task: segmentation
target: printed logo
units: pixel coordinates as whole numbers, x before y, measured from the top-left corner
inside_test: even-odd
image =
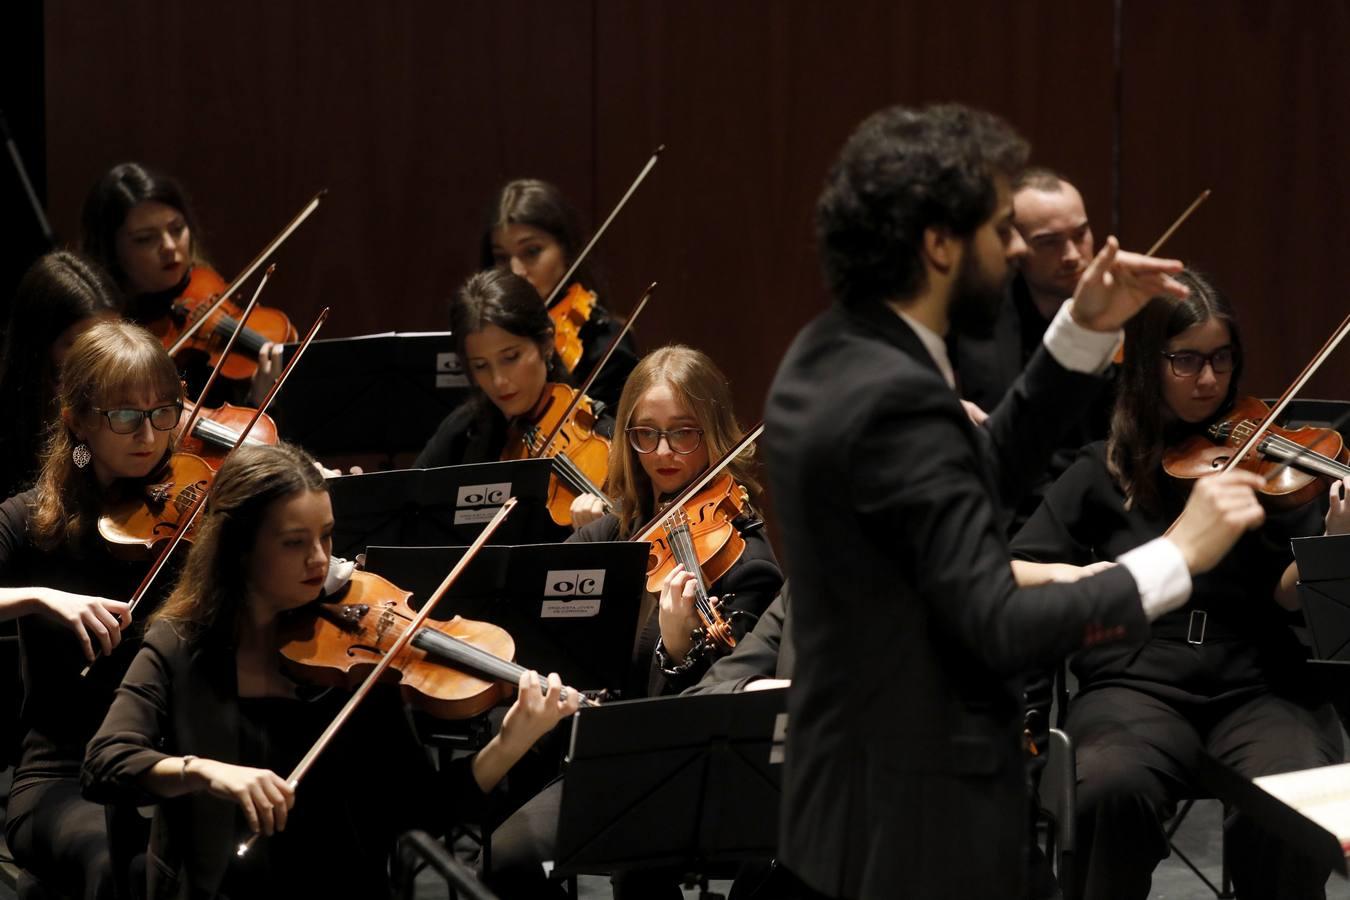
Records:
[[[603,595],[605,569],[594,569],[592,570],[551,570],[547,572],[544,597],[591,597]]]
[[[511,495],[511,482],[460,486],[457,494],[454,521],[456,525],[488,522]]]

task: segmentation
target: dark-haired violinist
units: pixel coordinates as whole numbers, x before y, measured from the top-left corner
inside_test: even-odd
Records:
[[[42,256],[26,271],[15,294],[0,356],[0,417],[7,425],[0,437],[0,496],[8,497],[31,486],[37,474],[42,448],[57,412],[55,399],[60,366],[77,337],[98,321],[119,317],[122,298],[104,270],[85,256],[68,251],[55,251]]]
[[[1061,431],[1098,388],[1126,320],[1154,294],[1187,292],[1171,276],[1182,264],[1128,253],[1109,238],[1057,315],[1021,379],[983,427],[976,429],[959,402],[943,336],[950,330],[987,336],[1002,297],[1008,257],[1022,251],[1012,221],[1009,182],[1025,164],[1027,145],[1005,122],[988,113],[950,104],[919,109],[892,107],[870,116],[850,136],[828,174],[816,214],[818,245],[835,304],[799,333],[773,381],[766,412],[766,453],[771,489],[789,560],[797,657],[791,689],[779,855],[806,897],[960,896],[964,898],[1021,896],[1026,886],[1026,800],[1020,675],[1094,641],[1140,640],[1150,620],[1186,601],[1190,573],[1208,570],[1262,514],[1250,472],[1202,479],[1173,535],[1138,548],[1115,569],[1076,582],[1019,589],[1013,580],[1004,528],[1007,513],[1035,472],[1044,467]]]
[[[460,358],[477,390],[472,399],[447,415],[414,462],[418,468],[486,462],[528,456],[527,427],[548,412],[562,413],[551,408],[559,395],[552,389],[568,381],[553,342],[555,328],[528,281],[510,272],[494,269],[472,276],[458,292],[451,308],[451,328]],[[589,509],[597,496],[588,489],[599,490],[604,478],[601,472],[594,483],[577,490],[568,510]],[[613,433],[613,416],[597,409],[587,430],[606,442]],[[573,415],[592,415],[588,404]],[[565,524],[573,524],[569,514]],[[570,400],[572,390],[564,392]]]
[[[1195,576],[1189,602],[1153,621],[1148,641],[1136,648],[1107,645],[1081,650],[1071,662],[1080,687],[1069,708],[1067,730],[1074,739],[1077,761],[1080,855],[1078,897],[1147,897],[1153,868],[1169,851],[1163,827],[1179,800],[1196,794],[1200,754],[1206,751],[1249,778],[1341,761],[1340,731],[1333,711],[1308,679],[1305,648],[1290,631],[1288,611],[1299,607],[1289,537],[1350,531],[1350,512],[1337,481],[1323,522],[1323,503],[1269,516],[1261,529],[1244,537],[1210,572]],[[1011,542],[1019,584],[1078,578],[1087,566],[1099,567],[1163,533],[1183,507],[1190,483],[1171,479],[1163,471],[1163,451],[1186,437],[1199,434],[1234,405],[1244,358],[1241,337],[1230,305],[1208,280],[1189,269],[1177,278],[1191,290],[1186,300],[1156,297],[1126,327],[1125,356],[1109,439],[1090,445],[1047,492],[1044,503]],[[1228,858],[1239,897],[1321,897],[1328,874],[1240,813],[1226,820]]]
[[[553,184],[536,179],[517,179],[504,185],[493,199],[481,240],[480,264],[484,269],[495,266],[527,279],[544,301],[554,296],[549,312],[556,325],[554,338],[571,384],[580,385],[592,372],[621,327],[596,294],[603,289],[594,253],[582,261],[565,285],[560,283],[587,243],[577,213]],[[632,336],[625,337],[590,389],[591,397],[612,407],[617,402],[625,380],[638,360]]]
[[[84,202],[81,224],[81,249],[110,273],[126,297],[124,315],[133,322],[146,325],[171,317],[174,303],[188,291],[195,274],[205,283],[221,281],[210,268],[202,243],[200,226],[186,191],[175,178],[133,162],[115,165],[92,187]],[[246,391],[242,386],[232,399],[261,398],[280,373],[282,346],[269,343],[258,349],[258,367]],[[201,388],[209,369],[199,365],[190,365],[187,377],[195,395]]]
[[[148,869],[150,897],[389,896],[388,855],[399,832],[412,828],[444,829],[446,812],[468,815],[537,740],[577,709],[581,696],[551,675],[543,692],[537,674],[527,671],[499,732],[478,754],[453,762],[437,781],[394,688],[369,696],[296,790],[281,776],[299,761],[345,701],[341,691],[322,692],[299,685],[281,668],[281,620],[341,586],[329,577],[333,515],[325,481],[307,453],[284,444],[240,448],[222,464],[179,583],[163,608],[153,616],[146,638],[89,749],[83,772],[88,796],[103,802],[156,803]],[[238,838],[251,831],[266,835],[243,858],[234,854]]]

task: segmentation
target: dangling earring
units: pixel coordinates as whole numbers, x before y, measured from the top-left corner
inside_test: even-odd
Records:
[[[74,465],[79,469],[83,469],[87,467],[92,459],[92,454],[86,443],[81,442],[74,447],[71,454]]]

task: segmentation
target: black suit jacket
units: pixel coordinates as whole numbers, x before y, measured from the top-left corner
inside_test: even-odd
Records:
[[[1098,380],[1066,371],[1042,349],[985,428],[975,429],[914,332],[890,308],[850,311],[837,305],[806,327],[789,350],[771,388],[766,415],[768,468],[792,583],[797,659],[791,695],[779,856],[816,890],[841,897],[1016,897],[1021,890],[1027,797],[1021,755],[1022,706],[1019,673],[1101,639],[1142,639],[1148,630],[1132,577],[1121,567],[1079,582],[1019,590],[1012,576],[1001,513],[1045,462],[1058,436],[1057,424],[1090,396]]]

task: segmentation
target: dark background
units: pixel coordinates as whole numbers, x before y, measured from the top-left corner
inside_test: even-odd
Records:
[[[1033,141],[1035,161],[1063,170],[1084,192],[1099,241],[1114,230],[1128,247],[1143,249],[1206,186],[1215,194],[1166,249],[1208,269],[1237,305],[1248,342],[1251,391],[1278,394],[1346,313],[1342,268],[1348,210],[1345,163],[1350,144],[1350,13],[1345,2],[1244,0],[992,0],[809,2],[802,0],[476,0],[472,2],[105,2],[22,0],[5,5],[4,103],[59,235],[74,237],[81,198],[99,174],[118,161],[139,160],[180,176],[194,197],[214,263],[228,279],[320,187],[330,188],[329,200],[283,251],[265,301],[285,308],[302,331],[323,304],[334,308],[324,336],[445,328],[447,298],[474,266],[481,213],[494,188],[509,177],[538,176],[557,182],[594,227],[659,143],[669,150],[600,247],[612,309],[626,313],[650,280],[662,288],[637,329],[644,348],[681,340],[709,351],[732,378],[742,419],[756,420],[777,361],[796,330],[826,303],[812,243],[812,208],[827,166],[851,128],[884,104],[958,100],[1000,112]],[[15,271],[36,230],[7,165],[0,173],[8,234],[5,275]],[[1350,359],[1343,352],[1327,365],[1307,396],[1344,397]]]

